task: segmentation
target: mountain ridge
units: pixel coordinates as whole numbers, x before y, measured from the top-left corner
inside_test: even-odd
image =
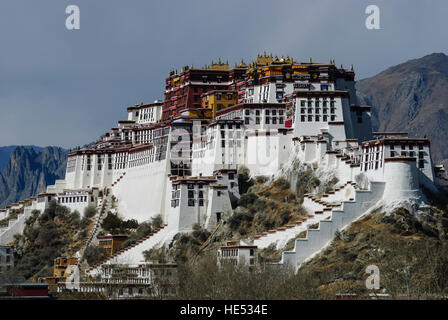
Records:
[[[38,193],[45,191],[47,185],[54,184],[55,180],[64,178],[65,172],[67,154],[64,149],[57,147],[43,147],[40,151],[36,151],[34,147],[17,146],[10,155],[8,162],[4,168],[0,175],[0,207],[4,207],[9,204],[25,199]]]
[[[389,68],[372,77],[357,81],[356,86],[358,100],[360,104],[372,106],[372,127],[378,131],[399,131],[408,132],[410,137],[426,137],[430,139],[433,159],[436,163],[448,160],[448,150],[445,146],[445,137],[448,132],[448,56],[443,53],[433,53],[417,59],[413,59]]]

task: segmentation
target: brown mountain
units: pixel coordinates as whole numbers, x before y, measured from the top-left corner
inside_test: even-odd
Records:
[[[408,132],[411,137],[425,137],[430,138],[433,160],[436,164],[445,159],[448,165],[448,144],[446,139],[448,132],[448,57],[443,53],[434,53],[418,59],[410,60],[404,63],[391,67],[375,76],[358,81],[356,87],[359,104],[372,106],[372,123],[375,131],[401,131]]]

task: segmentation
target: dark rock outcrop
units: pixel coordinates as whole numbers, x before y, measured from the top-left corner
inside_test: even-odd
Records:
[[[7,164],[0,176],[0,208],[4,208],[6,205],[20,201],[45,190],[47,185],[54,184],[55,180],[64,178],[65,172],[67,155],[63,149],[56,147],[45,147],[40,152],[28,147],[18,146],[11,154]]]

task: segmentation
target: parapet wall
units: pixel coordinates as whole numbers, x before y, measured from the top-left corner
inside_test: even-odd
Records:
[[[416,167],[416,163],[414,158],[396,157],[398,158],[386,158],[384,165],[384,181],[386,185],[383,198],[387,201],[388,200],[392,201],[413,198],[421,198],[421,192],[419,186],[419,173]]]
[[[166,184],[168,179],[167,174],[167,166],[170,164],[165,161],[156,162],[142,166],[127,169],[124,177],[112,187],[112,194],[118,199],[118,212],[126,219],[135,219],[141,222],[146,221],[160,214],[164,214],[165,202]]]
[[[30,217],[32,212],[35,208],[25,208],[23,213],[18,215],[16,220],[9,220],[9,225],[7,229],[2,232],[1,230],[0,233],[0,245],[6,245],[11,242],[14,238],[14,235],[22,233],[25,226],[25,221]]]
[[[369,191],[365,191],[357,190],[354,201],[343,202],[341,210],[332,210],[331,218],[328,220],[320,220],[318,229],[308,229],[306,238],[302,238],[296,239],[294,250],[283,252],[281,264],[286,264],[296,267],[322,249],[332,240],[336,231],[344,228],[367,212],[382,198],[384,190],[384,182],[371,182]]]

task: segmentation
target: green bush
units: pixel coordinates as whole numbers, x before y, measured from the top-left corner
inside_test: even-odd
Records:
[[[88,235],[87,230],[84,230],[80,231],[80,232],[78,236],[78,240],[86,238]]]
[[[202,243],[206,241],[210,235],[210,232],[204,229],[197,223],[193,225],[193,237],[194,237],[200,241]]]
[[[281,225],[287,224],[286,223],[289,221],[291,216],[291,212],[287,210],[284,210],[280,213]]]
[[[250,187],[254,184],[254,182],[250,177],[250,173],[249,169],[243,166],[239,168],[238,173],[238,180],[239,192],[241,195],[246,193]]]
[[[76,211],[72,212],[70,216],[71,216],[71,220],[73,224],[79,228],[81,228],[81,221],[80,214],[79,212],[75,210]]]
[[[154,229],[156,229],[160,228],[163,224],[163,220],[161,215],[160,214],[152,218],[151,223]]]
[[[17,253],[17,258],[15,266],[13,270],[16,274],[27,279],[32,276],[37,275],[47,275],[52,268],[54,259],[62,254],[67,246],[73,239],[67,236],[68,230],[75,230],[79,227],[76,220],[77,216],[75,213],[70,213],[67,207],[62,206],[53,200],[48,208],[40,216],[38,211],[33,211],[32,215],[28,220],[22,234],[16,235],[14,239],[14,248]]]
[[[239,228],[248,222],[251,222],[253,219],[253,215],[249,214],[248,212],[242,211],[237,211],[229,218],[228,223],[230,229],[234,231],[238,230]]]
[[[286,179],[282,177],[280,177],[275,181],[273,185],[280,188],[282,190],[286,190],[290,188],[290,182]]]
[[[58,235],[58,231],[54,222],[50,221],[42,226],[41,227],[39,234],[37,238],[37,243],[43,246],[50,245],[57,239]]]
[[[105,218],[104,219],[101,225],[103,229],[108,231],[112,233],[116,230],[121,228],[123,222],[117,215],[110,212],[109,212]]]
[[[91,220],[89,218],[85,217],[83,217],[80,222],[79,225],[82,229],[87,228],[91,222]]]
[[[97,212],[96,213],[96,208],[94,206],[90,205],[89,206],[85,208],[84,213],[84,217],[91,218],[95,216]]]
[[[258,176],[254,179],[256,179],[256,182],[262,184],[267,182],[268,181],[268,177],[264,176]]]
[[[133,219],[125,221],[122,224],[122,228],[127,229],[137,229],[139,225],[137,220]]]
[[[314,188],[318,187],[319,186],[321,182],[320,181],[314,174],[311,170],[304,172],[299,175],[296,184],[296,192],[299,198],[303,198],[304,194],[312,192]]]
[[[238,201],[238,205],[242,207],[247,207],[255,202],[258,198],[258,196],[254,193],[253,193],[249,192],[251,193],[246,193],[242,195]]]
[[[263,212],[266,208],[266,201],[264,199],[258,198],[253,202],[253,204],[251,206],[251,210],[252,208],[254,212]]]
[[[97,246],[90,245],[92,246],[87,247],[85,251],[84,252],[84,258],[90,266],[95,265],[101,262],[106,258],[106,254],[104,250]]]
[[[128,237],[123,243],[121,247],[124,248],[125,248],[133,244],[139,240],[140,239],[137,235],[137,234],[134,233],[128,236]]]
[[[276,224],[274,220],[270,217],[268,218],[263,222],[263,226],[265,230],[269,230],[275,228],[276,226]]]
[[[138,236],[139,237],[143,237],[148,235],[154,230],[152,224],[148,222],[142,222],[138,227],[136,231]]]

